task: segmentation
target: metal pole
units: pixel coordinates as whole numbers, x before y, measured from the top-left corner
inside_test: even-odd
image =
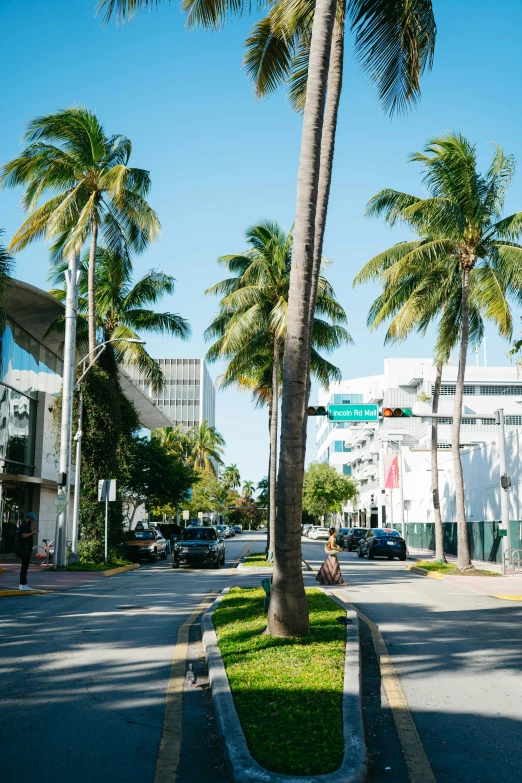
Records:
[[[403,483],[404,477],[403,462],[402,443],[403,442],[399,441],[399,479],[400,501],[401,532],[402,538],[405,539],[404,507],[404,490]]]
[[[509,513],[508,477],[507,472],[506,456],[505,427],[504,410],[499,408],[496,413],[499,426],[499,458],[500,480],[501,518],[501,527],[507,530],[507,535],[502,537],[502,573],[505,573],[505,567],[506,559],[511,560],[511,537]]]
[[[81,272],[78,270],[79,260],[79,252],[74,251],[69,258],[68,269],[65,276],[66,284],[65,334],[64,347],[64,361],[62,395],[62,408],[60,438],[59,480],[58,495],[65,493],[65,508],[59,507],[57,512],[55,538],[55,546],[53,568],[66,565],[66,549],[67,509],[70,496],[70,476],[72,429],[72,418],[75,360],[76,323],[77,316],[78,285]]]
[[[82,431],[83,392],[80,392],[78,419],[78,428],[76,438],[77,438],[76,455],[75,482],[72,530],[72,543],[71,548],[72,554],[76,555],[78,546],[79,520],[80,484],[81,449]]]
[[[109,490],[106,485],[105,509],[105,542],[104,561],[106,566],[108,563],[108,512],[109,494]]]

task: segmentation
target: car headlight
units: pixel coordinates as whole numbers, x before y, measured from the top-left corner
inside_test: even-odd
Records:
[[[139,549],[144,550],[150,550],[154,549],[154,545],[144,545],[139,547],[141,548]]]
[[[209,549],[212,550],[216,550],[218,547],[218,542],[213,542],[209,544]]]

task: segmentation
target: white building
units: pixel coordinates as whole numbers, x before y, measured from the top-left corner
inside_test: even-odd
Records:
[[[210,426],[215,426],[215,388],[204,359],[177,359],[161,358],[156,360],[165,376],[165,385],[163,390],[157,395],[153,392],[140,374],[137,368],[127,367],[127,372],[134,382],[150,396],[154,402],[172,422],[185,430],[199,425],[206,419]]]
[[[353,476],[359,482],[359,497],[354,508],[344,508],[344,520],[370,525],[399,523],[404,508],[404,521],[428,522],[433,520],[430,487],[430,420],[418,418],[380,419],[379,423],[333,423],[321,416],[317,421],[317,461],[326,461],[342,473]],[[479,367],[469,364],[466,369],[461,437],[462,449],[497,440],[498,428],[493,417],[498,408],[504,408],[507,436],[522,427],[522,382],[515,367]],[[384,359],[383,374],[343,381],[319,392],[319,404],[340,403],[376,403],[381,407],[412,407],[432,397],[435,371],[432,359]],[[451,500],[452,473],[450,455],[452,417],[457,369],[453,364],[443,368],[439,413],[448,416],[439,420],[438,441],[441,452],[441,477],[444,481],[443,521],[454,521],[454,504]],[[385,471],[396,455],[400,486],[386,488]],[[481,511],[474,506],[476,518],[486,520],[493,507]],[[480,419],[466,419],[465,413],[485,416]]]

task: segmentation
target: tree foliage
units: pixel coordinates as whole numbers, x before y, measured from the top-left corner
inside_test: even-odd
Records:
[[[308,468],[304,476],[303,497],[303,509],[315,517],[322,517],[326,514],[340,512],[348,500],[354,499],[357,495],[357,482],[353,478],[339,474],[336,469],[325,463],[312,463]]]

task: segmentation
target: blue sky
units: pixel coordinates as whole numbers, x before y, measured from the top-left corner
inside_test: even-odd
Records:
[[[99,114],[109,133],[122,132],[133,141],[132,165],[150,169],[153,184],[150,200],[162,222],[162,238],[144,255],[135,260],[136,276],[151,268],[160,268],[176,277],[176,294],[162,306],[189,318],[194,332],[190,343],[149,337],[148,346],[153,356],[202,356],[206,349],[202,334],[216,310],[216,301],[203,295],[203,291],[222,275],[215,260],[219,255],[243,251],[245,227],[263,218],[277,219],[287,230],[293,223],[301,119],[292,114],[282,94],[257,103],[241,68],[242,44],[253,20],[232,21],[221,33],[186,30],[177,2],[143,14],[126,27],[102,28],[94,13],[95,0],[2,1],[3,24],[0,162],[17,155],[24,126],[32,117],[75,104],[84,104]],[[518,0],[459,2],[433,0],[439,32],[433,72],[424,77],[422,103],[405,118],[390,121],[378,107],[375,90],[353,59],[349,41],[324,255],[334,262],[327,272],[348,315],[355,346],[339,350],[334,359],[347,377],[379,373],[385,356],[430,356],[433,339],[413,338],[400,347],[383,349],[383,333],[369,334],[365,326],[367,311],[377,290],[370,285],[352,292],[352,279],[369,257],[403,237],[400,229],[392,231],[363,217],[366,201],[385,185],[422,194],[418,170],[406,158],[429,138],[449,130],[459,130],[477,144],[481,162],[486,166],[493,140],[522,160],[522,111],[519,97],[522,6]],[[266,412],[253,409],[249,397],[231,390],[217,393],[217,425],[227,439],[227,462],[238,462],[243,478],[257,481],[265,474],[268,456]],[[45,288],[48,269],[45,244],[39,243],[17,255],[17,277]],[[0,222],[9,239],[21,222],[20,192],[0,190]],[[505,364],[507,346],[491,329],[487,330],[489,363]],[[522,209],[522,175],[519,170],[505,205],[508,212]],[[315,427],[311,423],[308,456],[313,459]],[[214,378],[222,368],[210,367]]]

